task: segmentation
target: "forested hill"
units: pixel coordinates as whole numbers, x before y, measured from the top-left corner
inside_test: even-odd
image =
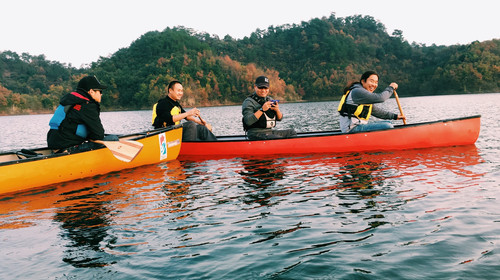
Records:
[[[151,108],[152,104],[165,94],[165,88],[169,81],[177,79],[184,83],[185,95],[182,102],[187,106],[205,106],[227,104],[239,104],[252,91],[254,79],[263,73],[271,78],[271,95],[277,99],[295,101],[338,100],[347,83],[358,79],[365,70],[376,70],[381,76],[379,89],[393,81],[399,84],[399,95],[404,96],[493,92],[500,92],[500,39],[464,45],[442,46],[426,46],[407,42],[399,29],[389,35],[383,24],[368,16],[357,16],[338,18],[333,15],[304,22],[299,25],[270,26],[267,30],[257,30],[248,37],[237,40],[228,36],[221,38],[182,27],[169,28],[144,34],[127,48],[120,49],[110,57],[102,57],[87,69],[76,69],[51,61],[46,61],[44,56],[33,57],[28,54],[19,55],[12,52],[0,52],[0,113],[53,111],[61,95],[71,90],[83,74],[96,74],[103,83],[111,86],[102,99],[104,110]]]

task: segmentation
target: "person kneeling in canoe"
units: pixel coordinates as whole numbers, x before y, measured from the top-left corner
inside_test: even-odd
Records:
[[[276,130],[271,129],[276,126],[276,122],[283,120],[283,115],[279,107],[279,103],[277,100],[273,100],[269,95],[269,79],[264,76],[258,76],[254,85],[255,92],[246,98],[242,104],[243,126],[249,140],[255,140],[276,139],[293,137],[297,135],[294,129]]]
[[[66,150],[69,152],[78,152],[103,147],[103,145],[96,143],[90,141],[93,140],[118,141],[117,135],[105,135],[103,126],[100,119],[100,104],[102,96],[102,91],[108,87],[102,85],[95,76],[86,76],[80,80],[75,91],[67,94],[62,97],[59,105],[49,123],[50,129],[47,135],[47,142],[49,148],[58,152]]]
[[[152,123],[155,129],[179,124],[181,120],[185,119],[187,121],[182,124],[183,129],[182,138],[183,141],[217,141],[217,139],[211,131],[212,126],[201,118],[199,109],[194,108],[186,112],[182,107],[179,102],[184,93],[182,84],[179,81],[175,80],[170,82],[167,89],[168,93],[167,96],[159,100],[153,107],[153,112]]]
[[[360,82],[355,82],[346,87],[338,108],[340,115],[340,128],[343,133],[361,132],[388,129],[394,127],[390,121],[385,121],[367,122],[371,115],[382,119],[391,120],[405,119],[404,115],[399,115],[385,110],[374,105],[376,103],[381,103],[390,98],[390,97],[399,86],[395,83],[391,83],[382,93],[373,93],[378,86],[379,75],[373,71],[366,71],[361,77]]]

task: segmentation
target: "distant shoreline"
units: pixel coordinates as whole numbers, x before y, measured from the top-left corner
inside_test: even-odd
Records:
[[[15,111],[17,112],[0,112],[0,117],[5,116],[30,115],[34,115],[53,114],[54,110],[29,110],[23,111],[16,108]],[[486,92],[482,93],[456,93],[444,94],[426,95],[410,96],[406,96],[399,94],[400,98],[425,97],[432,96],[445,96],[473,94],[500,94],[496,92]],[[117,108],[106,110],[102,110],[101,113],[106,112],[132,111],[142,111],[151,110],[152,106],[149,108],[142,108],[136,109],[128,108],[130,109],[121,108]],[[309,101],[305,100],[293,101],[284,101],[284,103],[306,103],[338,101],[338,99],[327,99],[323,100],[319,100]],[[232,104],[217,105],[201,106],[195,106],[198,108],[217,107],[230,106],[234,106],[241,105],[241,103],[236,103]],[[184,108],[192,108],[189,106],[184,106]]]

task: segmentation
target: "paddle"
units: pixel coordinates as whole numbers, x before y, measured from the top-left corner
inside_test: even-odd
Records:
[[[143,144],[139,142],[135,141],[125,140],[114,141],[110,141],[94,140],[94,142],[102,144],[106,146],[112,153],[116,158],[120,160],[125,162],[129,162],[133,160],[143,148]]]
[[[398,107],[399,107],[399,110],[402,116],[404,117],[404,115],[399,99],[398,95],[395,89],[394,91],[394,95],[396,99]],[[403,122],[406,126],[407,122],[406,124],[406,120],[407,119],[403,118]]]
[[[198,115],[198,117],[204,126],[205,126],[211,131],[212,131],[212,127],[209,123],[207,127],[207,122],[200,116],[202,115]]]

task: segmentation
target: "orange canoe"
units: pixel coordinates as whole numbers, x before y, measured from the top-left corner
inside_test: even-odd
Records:
[[[119,159],[116,154],[106,147],[94,150],[71,154],[66,152],[54,155],[50,149],[45,148],[32,150],[39,155],[31,156],[25,153],[13,152],[0,154],[0,193],[7,193],[46,185],[68,181],[130,168],[172,160],[176,159],[180,151],[182,135],[182,127],[173,127],[122,136],[120,140],[132,140],[142,144],[142,148],[135,158],[128,162]]]
[[[406,125],[399,125],[392,129],[378,131],[343,134],[339,131],[330,131],[298,133],[297,137],[285,139],[263,140],[249,141],[244,135],[232,136],[217,136],[218,141],[210,142],[183,142],[178,159],[189,157],[230,156],[228,157],[282,154],[334,153],[394,150],[425,148],[474,144],[480,133],[480,115],[467,117]]]

